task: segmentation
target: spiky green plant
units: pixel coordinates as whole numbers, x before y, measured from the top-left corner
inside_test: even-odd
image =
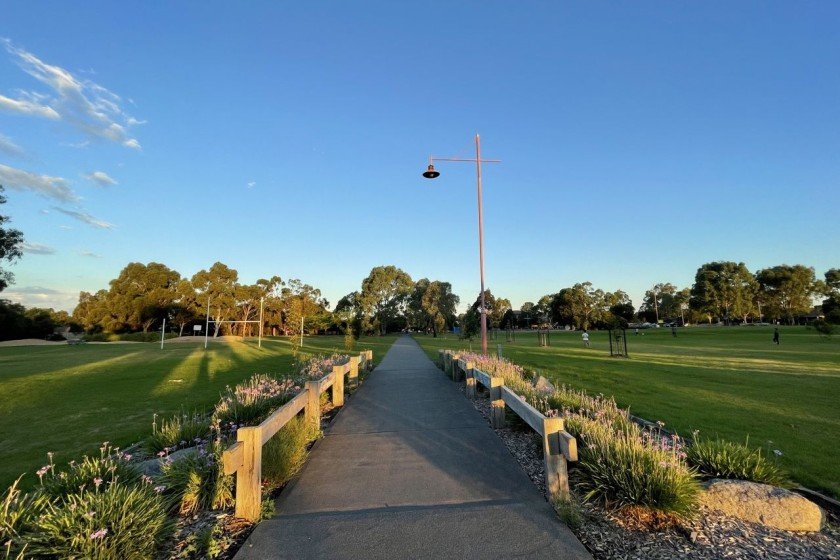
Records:
[[[209,436],[210,432],[211,421],[208,416],[197,412],[191,414],[183,413],[159,420],[156,415],[153,422],[153,431],[143,442],[144,449],[148,454],[154,455],[161,451],[174,449],[180,446],[189,446],[196,445]]]
[[[744,480],[774,485],[781,485],[787,478],[783,470],[764,456],[761,448],[750,448],[748,437],[744,444],[735,443],[717,438],[713,439],[702,438],[696,432],[692,444],[686,448],[688,462],[699,470],[704,475],[717,478]]]
[[[100,449],[99,457],[84,456],[80,461],[70,461],[65,469],[57,468],[52,459],[52,454],[48,454],[49,460],[48,464],[40,468],[37,473],[40,479],[40,490],[48,496],[61,499],[68,495],[77,493],[85,488],[99,487],[103,484],[118,482],[125,484],[130,484],[139,481],[142,475],[138,468],[130,462],[131,456],[124,453],[105,442]]]
[[[320,436],[321,431],[299,416],[294,418],[281,429],[263,446],[262,457],[262,473],[265,486],[269,488],[277,488],[287,483],[291,478],[297,474],[305,462],[308,454],[307,449],[308,445]]]
[[[36,557],[78,559],[109,560],[120,558],[153,558],[160,546],[171,533],[172,524],[168,518],[162,497],[149,485],[143,484],[128,486],[118,482],[98,488],[86,489],[78,493],[67,495],[63,500],[50,503],[35,524],[35,528],[28,540],[30,546],[27,552]]]
[[[224,475],[221,465],[222,444],[214,442],[206,448],[202,445],[195,453],[189,453],[175,461],[165,462],[158,483],[161,490],[165,495],[171,508],[182,514],[190,514],[205,510],[222,509],[233,504],[233,477]]]

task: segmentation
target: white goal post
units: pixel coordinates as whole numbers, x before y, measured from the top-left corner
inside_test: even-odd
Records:
[[[205,342],[204,346],[205,350],[208,348],[209,334],[209,324],[211,323],[215,324],[217,328],[221,325],[226,323],[235,324],[248,324],[259,323],[258,340],[258,347],[261,348],[261,343],[263,331],[263,320],[264,298],[260,298],[260,316],[259,320],[243,320],[239,321],[231,320],[215,321],[210,319],[210,298],[208,298],[206,319],[205,326]]]

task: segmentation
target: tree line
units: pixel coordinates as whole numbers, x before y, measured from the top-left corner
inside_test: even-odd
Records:
[[[680,288],[670,283],[658,283],[646,292],[637,310],[625,291],[606,292],[593,286],[591,282],[583,282],[542,297],[536,302],[523,303],[517,318],[519,326],[539,324],[571,325],[577,328],[602,328],[625,324],[632,321],[657,322],[662,320],[682,324],[707,322],[728,324],[766,321],[793,324],[813,310],[815,300],[822,300],[822,313],[828,322],[840,325],[840,269],[834,268],[826,271],[823,278],[817,278],[813,268],[802,265],[777,265],[751,273],[744,263],[720,261],[702,264],[698,269],[692,286]]]

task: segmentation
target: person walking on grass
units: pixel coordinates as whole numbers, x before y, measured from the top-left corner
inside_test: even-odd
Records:
[[[781,344],[780,343],[780,335],[778,327],[776,327],[774,331],[773,338],[773,342],[777,345]]]
[[[590,346],[589,334],[585,328],[582,334],[582,338],[584,345],[584,347],[589,348]]]

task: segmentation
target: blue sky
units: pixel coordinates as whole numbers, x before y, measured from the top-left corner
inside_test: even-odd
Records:
[[[188,276],[218,260],[236,268],[245,282],[276,274],[316,285],[332,303],[355,288],[374,265],[395,264],[413,276],[449,280],[466,304],[478,293],[475,174],[470,164],[439,164],[442,176],[433,182],[420,177],[429,155],[471,157],[475,132],[481,133],[484,156],[504,161],[484,168],[487,286],[516,306],[585,279],[606,290],[625,289],[637,305],[645,289],[660,281],[689,286],[698,265],[713,260],[744,261],[752,270],[783,263],[803,263],[821,273],[840,264],[840,172],[840,32],[840,5],[834,2],[718,2],[534,3],[271,2],[85,3],[5,1],[0,28],[0,174],[9,202],[2,210],[26,234],[28,254],[12,268],[18,281],[2,295],[28,304],[72,308],[80,290],[100,290],[130,261],[160,261]]]

